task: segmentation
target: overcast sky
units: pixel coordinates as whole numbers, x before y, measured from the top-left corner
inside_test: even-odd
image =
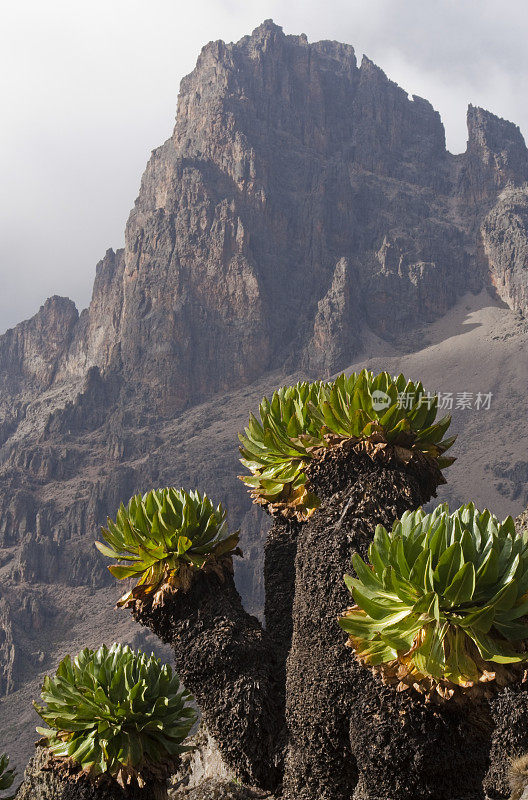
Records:
[[[2,184],[0,216],[0,332],[34,313],[49,294],[72,296],[80,308],[88,305],[96,264],[108,247],[122,247],[125,222],[138,191],[140,178],[151,150],[168,138],[172,130],[180,78],[192,70],[202,45],[212,39],[236,40],[270,17],[288,33],[306,33],[310,41],[334,38],[354,45],[359,60],[364,52],[406,90],[429,99],[440,112],[446,128],[448,147],[454,153],[466,149],[465,112],[470,101],[518,123],[525,136],[528,132],[526,89],[528,85],[528,11],[525,0],[396,0],[150,0],[20,0],[3,5],[0,35],[0,91],[1,95],[0,160]]]

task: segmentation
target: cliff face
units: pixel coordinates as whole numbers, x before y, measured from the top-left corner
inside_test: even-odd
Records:
[[[499,200],[482,222],[481,235],[484,253],[489,265],[490,279],[498,295],[510,307],[525,313],[528,307],[528,190],[524,188],[508,188],[499,194]]]
[[[9,394],[13,394],[16,386],[42,391],[48,388],[56,378],[58,366],[69,350],[79,317],[73,301],[65,298],[55,296],[48,299],[35,316],[27,321],[23,322],[0,337],[0,384],[2,388],[2,399]]]
[[[493,198],[493,190],[500,190],[509,185],[518,185],[528,180],[528,161],[525,143],[518,126],[499,118],[487,111],[470,105],[467,117],[469,138],[465,160],[466,182],[467,191],[476,200]]]
[[[107,252],[97,268],[91,305],[79,315],[69,299],[53,297],[30,319],[0,337],[0,674],[0,692],[12,692],[46,668],[86,630],[100,596],[107,602],[110,581],[93,544],[100,523],[134,492],[163,484],[193,485],[227,502],[233,526],[242,522],[246,557],[237,577],[247,599],[258,595],[261,532],[267,523],[249,503],[237,475],[236,433],[260,396],[291,375],[327,376],[361,358],[375,333],[380,349],[410,351],[418,326],[443,317],[462,294],[490,287],[514,310],[528,308],[528,153],[518,127],[478,108],[468,109],[468,152],[455,157],[447,152],[440,116],[425,99],[410,97],[366,57],[358,66],[352,46],[332,42],[309,43],[305,36],[287,36],[269,20],[236,44],[213,42],[202,49],[195,70],[182,81],[174,135],[152,153],[127,225],[125,249]],[[128,635],[121,618],[104,616],[90,627],[95,643]]]
[[[287,36],[269,20],[235,45],[216,41],[203,48],[194,71],[182,81],[175,128],[171,138],[153,152],[127,225],[125,251],[109,251],[98,266],[92,303],[75,325],[74,312],[55,300],[56,309],[42,309],[50,343],[44,365],[27,365],[39,373],[40,384],[83,374],[88,367],[117,368],[126,380],[150,394],[154,383],[158,411],[169,414],[217,391],[248,383],[269,370],[302,363],[315,372],[332,373],[361,350],[361,335],[367,328],[392,341],[418,322],[442,315],[462,292],[494,282],[506,253],[497,260],[487,247],[478,247],[478,226],[504,187],[520,187],[528,178],[528,154],[518,127],[479,108],[468,107],[468,152],[456,157],[446,152],[444,130],[438,114],[426,100],[410,97],[365,56],[358,67],[353,47],[333,42],[308,43],[305,36]],[[0,367],[10,375],[24,361],[15,344],[2,344]],[[526,303],[526,274],[514,268],[505,296]],[[31,352],[31,322],[15,334]],[[52,335],[52,311],[64,315],[63,327]]]

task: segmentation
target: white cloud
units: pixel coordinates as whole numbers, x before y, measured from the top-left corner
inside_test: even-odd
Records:
[[[0,88],[3,112],[0,130],[0,168],[3,181],[0,212],[0,330],[30,315],[51,293],[68,294],[82,306],[88,303],[96,262],[109,246],[121,247],[125,220],[138,190],[140,177],[150,151],[171,134],[179,82],[193,67],[201,47],[210,39],[236,40],[270,16],[289,33],[306,33],[311,41],[328,37],[353,44],[359,57],[364,52],[407,90],[428,98],[442,114],[450,149],[461,152],[465,145],[465,109],[470,101],[518,123],[528,132],[528,113],[522,90],[528,79],[528,20],[522,0],[505,0],[499,8],[489,0],[290,0],[288,4],[274,0],[195,0],[191,3],[166,0],[22,0],[4,7],[0,44]]]

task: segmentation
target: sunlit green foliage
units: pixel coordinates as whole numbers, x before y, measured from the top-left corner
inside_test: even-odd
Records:
[[[447,505],[441,505],[428,515],[421,510],[405,513],[389,532],[379,524],[369,551],[369,565],[356,554],[352,561],[356,577],[346,576],[345,581],[356,603],[339,621],[349,636],[349,643],[358,659],[379,669],[386,679],[404,689],[411,686],[430,695],[433,691],[445,697],[453,696],[455,686],[467,691],[480,684],[506,684],[516,673],[514,668],[528,657],[525,645],[528,635],[528,532],[518,536],[511,516],[501,523],[487,510],[479,512],[471,502],[450,514]]]
[[[120,599],[119,605],[124,606],[147,601],[155,605],[162,603],[166,594],[179,589],[187,590],[198,570],[215,571],[220,574],[231,567],[231,556],[237,552],[238,532],[228,534],[225,512],[221,505],[215,507],[208,497],[196,491],[187,492],[173,488],[152,490],[144,495],[139,494],[132,497],[127,506],[121,505],[115,522],[108,518],[108,527],[101,530],[107,544],[95,542],[102,555],[125,563],[110,566],[109,571],[118,579],[134,578],[137,582],[135,587]]]
[[[341,375],[333,382],[300,383],[277,390],[270,401],[265,397],[260,404],[260,422],[252,413],[244,434],[239,434],[241,462],[252,475],[242,477],[256,502],[267,507],[270,511],[305,519],[318,507],[318,499],[306,489],[306,469],[312,460],[320,456],[322,449],[334,446],[346,440],[364,443],[371,452],[389,446],[405,461],[418,453],[436,463],[440,470],[455,461],[443,455],[456,438],[443,439],[451,420],[448,415],[437,421],[438,397],[427,393],[420,382],[414,383],[401,375],[393,378],[386,371],[376,375],[364,369],[360,374]]]
[[[45,678],[41,693],[42,705],[33,704],[48,727],[36,729],[44,738],[43,742],[56,759],[71,760],[94,779],[106,773],[123,786],[135,782],[142,786],[150,780],[163,779],[173,770],[184,748],[182,744],[197,717],[189,704],[191,696],[181,688],[179,680],[170,667],[157,659],[115,643],[110,648],[103,646],[96,651],[85,649],[72,660],[69,655],[62,660],[55,676]]]
[[[0,756],[0,797],[4,800],[13,800],[14,795],[6,795],[2,793],[11,787],[16,777],[16,771],[13,769],[9,769],[9,758],[5,753]]]

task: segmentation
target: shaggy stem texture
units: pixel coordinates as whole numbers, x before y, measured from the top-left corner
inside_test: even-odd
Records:
[[[494,724],[490,756],[490,766],[484,781],[485,792],[491,800],[509,800],[511,791],[511,800],[518,800],[515,793],[520,791],[519,797],[528,786],[528,681],[514,686],[506,687],[499,695],[490,701],[490,706]],[[528,530],[528,510],[525,510],[515,521],[518,535]]]
[[[295,595],[293,610],[293,639],[287,665],[286,714],[289,742],[286,758],[284,782],[284,800],[349,800],[360,777],[350,740],[350,719],[358,681],[371,673],[357,665],[345,645],[346,637],[339,627],[337,618],[349,604],[349,595],[343,580],[343,574],[349,570],[352,553],[356,551],[365,556],[377,524],[391,525],[404,511],[414,509],[430,499],[442,479],[439,471],[412,460],[406,465],[396,459],[385,456],[383,461],[357,451],[351,444],[330,450],[309,469],[309,488],[321,497],[322,505],[300,531],[297,545]],[[385,796],[399,800],[392,790]],[[379,686],[373,686],[370,692],[378,692]]]
[[[23,781],[16,795],[16,800],[165,800],[167,796],[167,782],[147,786],[141,790],[136,784],[123,789],[114,781],[107,778],[95,782],[85,775],[75,766],[69,768],[51,758],[47,748],[40,746],[26,769]]]
[[[351,750],[360,770],[352,800],[446,800],[485,800],[483,782],[488,765],[493,724],[487,700],[467,698],[465,707],[447,702],[441,704],[427,703],[422,696],[399,693],[392,687],[383,685],[379,677],[358,668],[352,696],[350,720],[350,738]]]
[[[145,605],[136,608],[133,613],[137,621],[151,628],[159,638],[173,646],[176,669],[187,689],[193,693],[202,712],[205,725],[218,744],[224,760],[242,782],[268,789],[275,789],[281,781],[281,746],[284,724],[282,692],[277,683],[277,665],[272,642],[256,618],[245,612],[231,574],[226,574],[223,580],[215,574],[198,574],[187,591],[179,591],[166,600],[163,606],[151,608]]]
[[[490,701],[490,707],[494,725],[490,754],[490,764],[484,782],[485,793],[491,800],[508,800],[510,796],[510,769],[512,765],[512,760],[528,754],[528,683],[521,683],[504,688],[499,694]],[[525,770],[525,786],[528,787],[528,770]]]
[[[276,517],[268,534],[265,545],[264,573],[265,589],[265,626],[276,653],[279,670],[285,671],[286,661],[291,645],[293,627],[292,612],[295,588],[295,563],[298,538],[303,525],[295,520],[286,520]]]

